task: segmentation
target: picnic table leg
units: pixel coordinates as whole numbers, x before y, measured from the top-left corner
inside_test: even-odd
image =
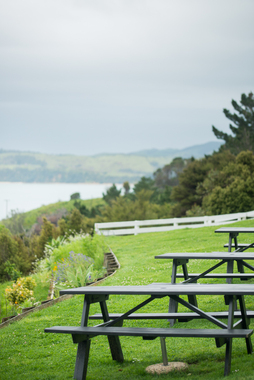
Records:
[[[244,273],[244,267],[241,261],[237,261],[237,266],[239,274],[240,273]],[[237,235],[234,235],[234,241],[235,247],[235,251],[239,251],[238,250]],[[241,278],[241,280],[246,280],[248,279]]]
[[[184,275],[185,280],[189,279],[187,267],[188,259],[173,259],[172,271],[171,280],[171,284],[175,284],[176,282],[177,267],[181,265]],[[178,307],[178,302],[170,298],[168,312],[171,313],[177,313]],[[191,295],[189,296],[188,297],[189,303],[190,303],[195,306],[199,306],[197,304],[197,300],[195,295]],[[176,319],[169,319],[168,321],[170,322],[170,326],[171,326],[175,325]]]
[[[233,273],[234,271],[234,260],[229,260],[227,263],[227,273]],[[232,278],[227,278],[226,281],[228,284],[232,284],[233,280]],[[225,303],[226,305],[229,304],[229,298],[227,297],[225,297]],[[235,300],[234,305],[234,309],[237,310],[237,300]]]
[[[248,317],[247,318],[246,307],[244,297],[245,296],[239,296],[238,299],[239,299],[239,303],[241,312],[242,320],[242,328],[244,329],[248,329],[250,323]],[[247,352],[249,354],[251,354],[253,350],[252,348],[252,344],[251,339],[250,337],[246,338],[245,337],[246,342]]]
[[[177,269],[178,263],[176,259],[173,259],[172,269],[171,284],[175,284],[176,283],[176,279]],[[169,306],[168,312],[171,313],[176,313],[178,308],[178,303],[174,300],[171,298],[170,297]],[[176,320],[174,319],[169,319],[170,325],[171,327],[175,324]]]
[[[233,273],[234,265],[234,260],[229,260],[227,263],[227,273]],[[232,283],[232,278],[227,278],[226,281],[229,285],[230,284]]]
[[[228,248],[228,252],[231,252],[232,242],[232,235],[233,234],[229,233],[229,241]]]
[[[78,342],[78,347],[77,351],[75,368],[74,375],[74,379],[77,380],[85,380],[86,378],[88,363],[90,347],[91,340],[89,339],[88,339],[79,343]],[[90,306],[90,302],[89,297],[85,296],[84,300],[82,316],[81,323],[81,327],[83,327],[87,326]]]
[[[224,376],[228,376],[230,373],[231,366],[232,346],[232,338],[227,338],[226,341],[225,363],[224,372]],[[234,313],[235,296],[229,296],[229,303],[228,322],[228,329],[233,329]]]
[[[198,307],[197,299],[195,295],[189,295],[188,297],[189,303],[190,303],[195,306]],[[184,276],[184,279],[187,280],[189,278],[188,273],[188,271],[186,263],[184,263],[183,265],[182,263],[182,268]]]
[[[163,364],[164,366],[168,366],[167,350],[166,349],[165,337],[160,337],[161,346],[162,354]]]
[[[74,379],[77,380],[85,380],[86,378],[88,363],[90,347],[91,339],[86,339],[88,340],[83,341],[78,344],[78,348],[77,352],[75,370],[74,375]]]
[[[123,354],[120,341],[119,336],[108,336],[108,340],[111,352],[112,358],[112,359],[117,361],[119,362],[123,362],[124,360]],[[102,314],[104,322],[106,322],[110,320],[106,303],[106,301],[101,301],[100,304]],[[116,324],[115,325],[119,326],[123,324],[123,321],[121,321]]]

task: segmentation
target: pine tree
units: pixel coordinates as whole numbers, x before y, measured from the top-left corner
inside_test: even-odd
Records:
[[[228,119],[234,123],[229,125],[232,135],[220,131],[213,126],[212,125],[212,129],[214,133],[217,138],[225,141],[225,145],[222,145],[221,150],[228,149],[232,153],[236,155],[242,151],[249,150],[254,152],[254,100],[253,93],[249,93],[249,95],[243,94],[241,96],[240,105],[234,100],[232,100],[232,105],[236,112],[237,113],[232,113],[228,110],[224,108],[223,112]]]

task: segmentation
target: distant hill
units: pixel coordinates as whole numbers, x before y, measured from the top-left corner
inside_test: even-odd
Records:
[[[136,152],[130,153],[130,155],[134,155],[148,157],[170,157],[168,156],[175,157],[189,158],[192,156],[196,158],[200,158],[206,155],[212,154],[213,152],[218,150],[222,143],[215,141],[213,142],[209,142],[201,145],[197,145],[189,147],[182,149],[170,149],[172,148],[162,150],[154,149],[148,150],[144,150]]]
[[[218,142],[210,142],[205,144],[192,146],[184,149],[170,149],[160,150],[156,149],[146,150],[125,154],[104,154],[93,156],[53,155],[30,152],[24,152],[0,150],[0,182],[6,181],[11,182],[59,182],[76,183],[87,182],[110,183],[120,183],[127,181],[134,183],[138,181],[142,176],[151,176],[155,170],[171,162],[174,157],[179,157],[188,158],[192,157],[199,158],[212,153],[217,150],[221,144]]]

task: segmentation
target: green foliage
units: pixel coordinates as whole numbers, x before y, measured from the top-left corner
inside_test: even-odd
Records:
[[[124,192],[125,190],[125,195],[128,195],[130,191],[130,185],[128,181],[125,181],[123,184]]]
[[[95,199],[87,200],[73,200],[62,202],[58,202],[53,204],[42,206],[39,208],[32,210],[28,212],[24,213],[25,217],[24,226],[26,229],[30,229],[37,221],[40,217],[44,216],[48,216],[55,214],[65,214],[70,213],[73,209],[75,207],[79,209],[80,208],[75,205],[77,201],[82,206],[84,206],[90,210],[104,204],[104,202],[100,197]]]
[[[107,246],[105,242],[105,238],[102,236],[94,235],[93,237],[89,235],[83,234],[76,234],[73,236],[68,236],[64,241],[59,247],[52,250],[46,250],[45,252],[46,258],[41,261],[41,262],[45,268],[53,270],[58,263],[69,258],[69,254],[71,251],[76,253],[80,253],[89,257],[94,260],[94,266],[96,270],[103,266],[104,254],[107,250]]]
[[[79,253],[75,253],[71,251],[68,258],[61,261],[63,262],[58,262],[54,269],[55,278],[57,283],[57,287],[60,288],[64,286],[71,287],[76,287],[85,286],[90,283],[105,275],[107,270],[101,266],[97,271],[94,266],[94,260],[86,255]]]
[[[214,133],[217,138],[225,141],[225,143],[220,149],[229,149],[233,154],[237,154],[242,151],[247,150],[254,151],[254,100],[253,93],[249,93],[249,95],[243,94],[241,96],[240,105],[234,100],[232,100],[232,105],[236,113],[231,113],[229,110],[225,109],[223,111],[225,115],[233,124],[229,125],[231,131],[233,135],[230,135],[221,131],[220,131],[213,126],[212,127]]]
[[[135,194],[139,193],[142,190],[149,190],[153,191],[155,190],[154,185],[154,181],[153,179],[149,177],[144,177],[144,176],[139,180],[140,181],[135,184],[133,189],[134,193]]]
[[[101,213],[100,211],[101,207],[104,207],[100,204],[99,204],[95,206],[90,208],[90,209],[84,204],[83,204],[79,201],[75,201],[73,205],[74,205],[74,207],[78,209],[82,215],[89,218],[93,218],[97,215],[100,215]]]
[[[15,235],[20,234],[24,234],[25,232],[25,214],[23,213],[18,212],[14,210],[11,210],[11,214],[10,217],[2,221],[2,222],[5,226],[7,228],[11,231],[11,233]]]
[[[189,210],[195,205],[199,207],[202,207],[203,198],[208,194],[217,183],[217,174],[222,172],[224,167],[230,162],[233,163],[235,160],[235,156],[228,151],[216,152],[212,155],[199,160],[192,160],[179,176],[179,185],[174,187],[170,198],[177,203],[172,208],[172,216],[179,217],[184,216],[188,210]],[[210,177],[211,181],[207,181]]]
[[[236,158],[235,162],[231,162],[226,166],[225,166],[221,172],[214,173],[204,182],[204,186],[209,190],[208,194],[204,197],[202,206],[207,214],[225,214],[229,213],[249,211],[254,209],[254,157],[253,153],[249,151],[250,152],[241,152]]]
[[[71,201],[72,200],[75,200],[80,199],[80,193],[78,192],[74,193],[70,196]]]
[[[177,157],[173,159],[171,163],[166,165],[162,168],[157,169],[153,175],[154,177],[154,182],[156,187],[160,189],[163,189],[170,186],[170,187],[175,186],[179,184],[179,175],[188,164],[191,160],[192,159],[184,159],[181,157]]]
[[[52,240],[53,236],[53,227],[52,223],[49,222],[46,217],[43,217],[43,223],[41,233],[38,239],[37,244],[35,248],[35,254],[37,258],[42,258],[44,255],[44,251],[46,244],[50,242]]]
[[[7,287],[5,290],[6,297],[9,302],[16,308],[18,308],[27,300],[32,298],[34,293],[33,290],[34,289],[36,285],[35,280],[30,277],[25,277],[27,278],[18,278],[16,282],[14,283],[13,283],[12,287]]]
[[[99,220],[104,222],[111,221],[119,221],[138,220],[142,220],[162,218],[169,217],[171,208],[170,204],[166,206],[161,206],[150,202],[154,191],[143,189],[137,193],[134,202],[128,198],[124,197],[120,197],[116,200],[112,202],[111,206],[106,206],[104,210],[102,210],[102,216]]]
[[[149,177],[142,177],[139,182],[134,185],[134,196],[142,190],[149,190],[153,192],[150,199],[151,203],[155,203],[160,205],[164,205],[168,203],[172,203],[171,194],[173,187],[179,184],[179,176],[182,172],[193,159],[184,159],[180,157],[175,157],[171,163],[166,165],[162,168],[157,169],[153,174],[153,179]]]
[[[15,264],[10,262],[8,259],[7,261],[5,261],[3,265],[3,269],[4,277],[5,277],[12,281],[16,281],[20,276],[21,278],[21,272],[18,270],[17,269]]]
[[[103,199],[106,203],[110,205],[112,202],[113,201],[117,199],[120,195],[121,194],[121,190],[118,190],[115,184],[114,184],[108,189],[107,190],[105,194],[103,192]]]
[[[0,229],[0,282],[6,280],[15,279],[16,276],[22,272],[22,273],[26,274],[31,268],[31,264],[32,260],[28,252],[28,247],[26,247],[20,237],[13,236],[8,229],[3,226]]]
[[[82,231],[82,227],[83,217],[79,210],[75,208],[74,208],[69,216],[68,217],[67,221],[68,219],[67,225],[69,229],[70,230],[74,231],[78,233],[79,233]]]

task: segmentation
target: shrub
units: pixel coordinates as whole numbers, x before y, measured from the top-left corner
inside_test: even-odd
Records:
[[[32,298],[33,294],[33,290],[36,285],[35,280],[34,281],[31,277],[27,277],[25,278],[20,278],[14,283],[13,283],[12,287],[7,287],[5,290],[5,294],[7,299],[15,308],[19,308],[21,304],[22,304],[27,300]]]

